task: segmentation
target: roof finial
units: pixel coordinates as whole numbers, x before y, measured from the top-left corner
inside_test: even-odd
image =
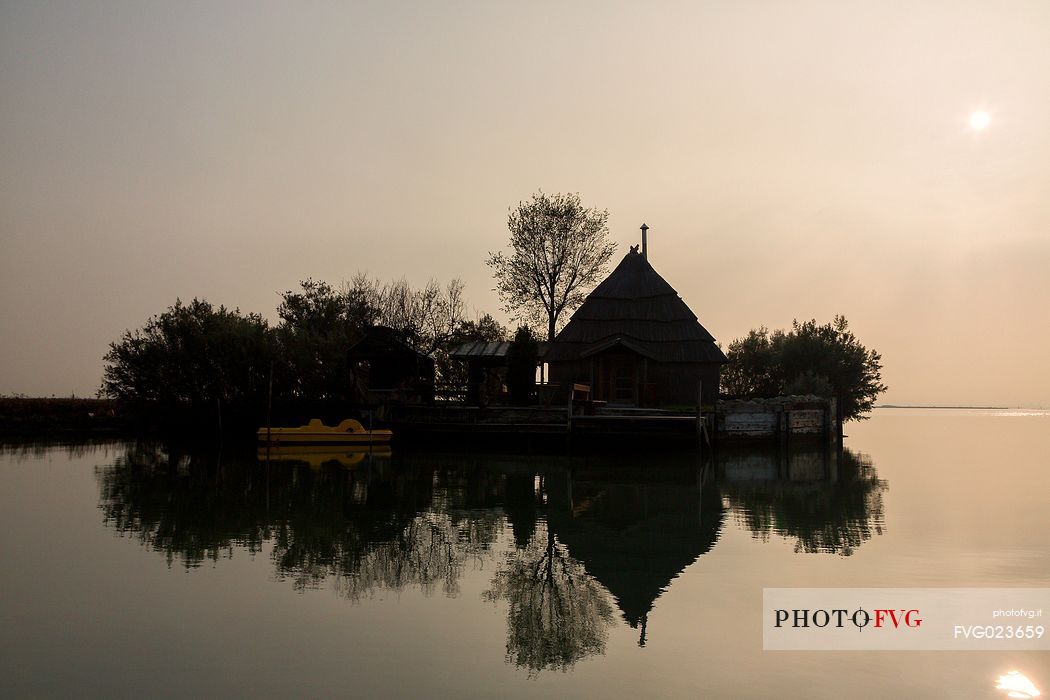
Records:
[[[642,234],[641,253],[643,258],[647,259],[647,232],[649,227],[644,223],[640,226]]]

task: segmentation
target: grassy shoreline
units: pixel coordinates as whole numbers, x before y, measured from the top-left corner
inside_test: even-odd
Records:
[[[0,434],[9,435],[68,434],[95,434],[116,433],[129,428],[127,418],[121,415],[116,402],[108,399],[0,397]]]

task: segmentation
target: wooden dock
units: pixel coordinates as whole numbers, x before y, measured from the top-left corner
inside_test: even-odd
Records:
[[[547,441],[554,443],[582,440],[596,440],[614,443],[658,443],[710,445],[716,442],[738,443],[755,442],[830,442],[837,437],[834,402],[807,397],[774,399],[761,402],[720,402],[714,410],[701,413],[595,406],[590,402],[569,403],[562,407],[541,406],[523,407],[496,406],[480,407],[454,404],[433,406],[400,406],[392,410],[389,419],[397,439],[411,441],[448,440],[482,440],[487,442],[505,440]]]
[[[448,440],[481,441],[485,442],[510,441],[544,442],[552,445],[566,444],[570,441],[600,440],[615,443],[647,441],[672,442],[676,444],[693,443],[697,438],[696,416],[654,413],[644,413],[604,415],[573,415],[565,408],[494,408],[458,407],[406,407],[394,413],[391,423],[396,439],[413,441]],[[713,415],[706,419],[713,425]]]

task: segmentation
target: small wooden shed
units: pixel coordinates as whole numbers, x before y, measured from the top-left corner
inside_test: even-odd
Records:
[[[362,338],[349,348],[347,357],[355,393],[365,401],[383,403],[431,403],[434,397],[435,364],[433,359],[419,352],[404,342],[397,330],[383,326],[376,326],[366,330]]]
[[[486,378],[495,374],[500,376],[500,382],[507,366],[507,354],[513,343],[506,341],[472,341],[458,345],[449,352],[449,357],[467,364],[466,402],[470,405],[482,405],[492,398],[485,395]],[[547,343],[537,343],[538,354],[542,357],[547,348]]]

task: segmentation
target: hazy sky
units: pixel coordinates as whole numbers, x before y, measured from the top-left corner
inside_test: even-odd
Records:
[[[477,311],[498,311],[485,256],[505,243],[507,208],[538,190],[579,192],[585,203],[607,209],[621,256],[648,222],[651,261],[723,344],[757,326],[784,327],[793,319],[845,314],[864,343],[884,353],[888,402],[1050,406],[1050,2],[1024,2],[499,2],[12,2],[2,1],[0,22],[0,393],[87,395],[97,390],[107,343],[175,301],[196,296],[274,317],[279,294],[307,276],[338,282],[359,270],[414,282],[461,277]],[[977,109],[992,116],[983,132],[968,125]]]

